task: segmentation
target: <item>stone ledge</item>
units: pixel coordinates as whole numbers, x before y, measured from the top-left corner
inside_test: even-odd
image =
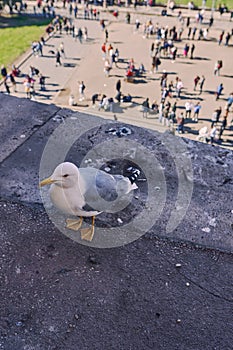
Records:
[[[10,200],[33,205],[40,204],[41,200],[38,185],[41,160],[47,141],[54,130],[59,126],[64,125],[66,131],[66,126],[71,120],[74,124],[73,132],[77,140],[68,152],[66,159],[78,165],[94,147],[104,141],[118,145],[124,141],[137,143],[136,148],[130,145],[125,154],[133,161],[146,162],[141,155],[136,159],[137,152],[142,148],[161,166],[165,177],[166,198],[161,214],[147,235],[169,238],[176,240],[187,241],[204,246],[232,252],[233,248],[233,241],[231,196],[233,185],[233,156],[232,151],[184,139],[180,145],[181,139],[166,133],[162,134],[133,126],[125,125],[131,129],[131,135],[120,138],[107,131],[112,128],[121,128],[123,124],[58,108],[54,105],[49,106],[22,99],[0,95],[1,110],[0,117],[3,134],[1,149],[2,149],[1,176],[1,197]],[[40,176],[48,176],[53,168],[60,162],[59,158],[65,145],[66,136],[59,137],[56,149],[49,159],[46,170]],[[97,167],[104,166],[111,157],[111,147],[106,147],[101,153],[96,152],[96,159],[92,159],[90,165]],[[144,208],[145,203],[138,201],[127,213],[126,217],[131,215],[130,211],[137,212]],[[139,194],[146,197],[146,187],[140,182],[139,187]],[[155,210],[159,204],[154,197],[154,202],[148,210]],[[172,225],[171,220],[177,220],[178,224],[170,231],[168,227]],[[192,190],[192,198],[188,205],[187,190]],[[148,164],[148,171],[153,171],[154,164]]]
[[[188,155],[192,161],[194,174],[194,189],[190,207],[184,219],[170,237],[173,241],[159,238],[167,238],[166,225],[177,196],[178,180],[176,164],[179,158],[172,155],[165,146],[171,135],[154,132],[127,125],[133,133],[121,138],[105,131],[123,125],[63,109],[20,100],[20,104],[13,97],[1,96],[0,122],[5,126],[1,129],[12,136],[14,131],[19,138],[19,143],[3,142],[5,156],[1,162],[0,239],[0,279],[2,288],[0,310],[0,349],[9,350],[64,350],[108,349],[115,350],[146,350],[203,349],[210,350],[215,348],[230,349],[232,344],[232,255],[219,251],[219,249],[232,251],[232,231],[230,227],[232,219],[230,195],[232,191],[232,152],[218,148],[185,140]],[[150,231],[133,243],[113,249],[97,249],[79,244],[64,235],[53,225],[41,204],[38,189],[39,166],[45,145],[52,132],[59,126],[67,124],[70,120],[75,121],[82,134],[69,152],[68,159],[80,164],[86,153],[104,139],[112,143],[123,140],[134,141],[143,146],[163,166],[167,187],[166,205],[159,220]],[[95,158],[89,159],[88,163],[100,166],[104,158],[97,149]],[[6,122],[10,115],[14,122],[14,129],[10,129]],[[39,125],[35,116],[40,117],[40,112],[45,116],[44,122]],[[200,230],[208,223],[212,230],[208,233]],[[51,162],[57,162],[59,154],[58,147]],[[184,183],[190,180],[188,171],[184,170]],[[146,188],[141,183],[139,195],[146,193]],[[21,131],[28,132],[26,137],[20,139]],[[199,245],[213,247],[217,249],[202,249]],[[217,217],[210,226],[210,215]],[[15,105],[15,116],[11,113],[6,115]],[[188,240],[198,245],[183,243]],[[23,124],[28,125],[29,130],[23,128]],[[111,153],[107,148],[105,157]],[[121,165],[120,159],[116,164]]]

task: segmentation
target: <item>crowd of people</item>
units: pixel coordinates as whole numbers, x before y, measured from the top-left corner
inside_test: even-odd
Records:
[[[161,21],[154,23],[153,18],[141,23],[142,19],[131,15],[129,10],[124,16],[126,25],[133,25],[135,33],[142,35],[143,39],[148,39],[149,53],[151,61],[151,66],[146,68],[142,62],[135,62],[133,56],[126,62],[121,61],[119,49],[110,41],[109,34],[109,25],[106,20],[101,18],[101,13],[86,2],[81,8],[76,1],[63,1],[63,8],[67,8],[68,16],[62,16],[55,13],[53,0],[47,2],[37,1],[36,12],[41,11],[46,7],[46,13],[50,13],[52,18],[51,23],[47,26],[46,31],[48,37],[58,33],[61,37],[60,44],[54,49],[49,51],[54,58],[56,67],[63,66],[63,60],[67,59],[65,47],[65,40],[68,35],[79,43],[88,42],[88,24],[80,27],[77,17],[87,20],[98,20],[104,38],[100,50],[103,61],[103,71],[106,77],[111,77],[111,71],[124,68],[124,81],[133,83],[142,77],[146,80],[154,75],[159,77],[161,94],[151,102],[147,96],[141,104],[143,117],[147,118],[149,113],[156,115],[161,123],[167,126],[175,128],[181,134],[187,132],[186,123],[199,123],[199,116],[202,106],[198,98],[186,101],[187,97],[186,84],[177,72],[173,79],[169,79],[170,75],[162,68],[164,60],[170,60],[172,64],[178,59],[191,60],[195,59],[195,52],[199,41],[206,41],[210,40],[214,20],[211,16],[206,27],[205,10],[197,11],[195,16],[184,16],[180,9],[177,14],[177,24],[170,26]],[[131,94],[122,94],[121,80],[117,80],[116,95],[112,93],[108,96],[100,91],[92,96],[93,107],[98,100],[98,109],[113,111],[114,103],[132,102]],[[26,97],[31,98],[35,95],[35,82],[39,83],[41,92],[46,89],[45,76],[35,67],[30,67],[30,72],[26,72],[23,83]],[[228,116],[233,102],[226,105],[216,119],[217,110],[213,111],[210,123],[210,131],[221,140],[225,129],[229,124]],[[15,68],[9,74],[4,66],[1,71],[4,82],[6,93],[11,93],[10,88],[16,93],[17,81],[17,76]],[[203,94],[203,89],[206,83],[206,77],[202,74],[196,74],[193,78],[193,90],[197,96]],[[42,36],[39,41],[35,41],[31,44],[32,54],[39,57],[43,57],[43,52],[46,42]],[[216,41],[220,45],[229,46],[233,33],[229,31],[222,31]],[[222,98],[222,94],[230,93],[227,101],[232,99],[232,94],[225,90],[222,82],[215,86],[214,97],[216,101]],[[86,100],[88,96],[84,93],[85,87],[84,81],[78,81],[77,86],[80,102]],[[213,68],[213,74],[220,77],[223,66],[223,59],[221,56],[216,62]],[[72,91],[69,97],[69,106],[75,106],[79,105],[75,100],[76,92]],[[118,19],[119,11],[113,16]],[[132,24],[132,18],[135,18],[135,24]],[[179,49],[182,42],[183,49]]]

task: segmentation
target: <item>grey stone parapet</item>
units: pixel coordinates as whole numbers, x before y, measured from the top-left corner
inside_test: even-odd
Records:
[[[131,134],[120,138],[108,131],[112,128],[120,128],[125,124],[110,121],[65,109],[61,109],[54,105],[46,105],[25,99],[20,99],[0,94],[1,146],[0,150],[1,168],[1,198],[33,205],[42,204],[38,186],[41,161],[43,152],[47,142],[55,129],[60,125],[66,125],[71,119],[77,129],[77,140],[68,153],[66,159],[79,165],[89,151],[104,140],[108,142],[130,142],[126,152],[134,154],[135,150],[131,145],[131,141],[144,148],[151,158],[145,166],[153,172],[153,167],[161,167],[164,178],[164,185],[163,206],[160,214],[146,234],[151,237],[155,236],[182,241],[188,241],[200,245],[232,252],[233,248],[232,210],[233,168],[233,156],[232,151],[215,146],[208,145],[177,137],[167,133],[162,134],[133,126],[125,125],[130,128]],[[111,151],[108,155],[108,146],[102,153],[98,155],[99,159],[92,162],[92,166],[99,167],[103,165],[106,159],[111,158]],[[59,163],[59,148],[53,155],[54,164]],[[148,195],[145,185],[139,190],[144,196]],[[150,210],[155,210],[159,205],[155,199]],[[59,140],[62,152],[66,136]],[[133,162],[140,163],[142,159],[134,159],[134,156],[130,156]],[[158,195],[162,191],[158,186]]]
[[[106,120],[60,108],[0,94],[1,151],[0,176],[0,283],[1,293],[0,316],[0,350],[64,350],[125,350],[226,349],[232,349],[232,195],[233,153],[228,150],[175,137],[168,133],[161,134],[133,126]],[[150,227],[144,235],[129,244],[107,249],[100,249],[80,244],[61,233],[51,221],[42,205],[38,185],[40,176],[48,176],[49,168],[59,161],[66,148],[68,151],[65,158],[79,165],[102,167],[108,172],[111,167],[117,174],[129,162],[141,167],[140,180],[131,204],[122,213],[122,223],[145,211],[140,226]],[[100,224],[109,227],[120,223],[115,217],[102,214]],[[153,220],[153,215],[162,204],[160,215]],[[114,159],[108,159],[119,150],[123,152]],[[53,135],[55,147],[50,148]]]

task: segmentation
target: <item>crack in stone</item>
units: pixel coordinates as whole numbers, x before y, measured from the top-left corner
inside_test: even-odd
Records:
[[[215,293],[209,290],[193,280],[189,277],[188,277],[183,273],[179,272],[181,276],[182,276],[188,280],[188,281],[196,286],[202,290],[215,297],[231,303],[233,302],[233,299],[229,299],[225,297]]]
[[[94,133],[93,131],[91,135],[88,135],[88,139],[91,143],[93,145],[96,143],[91,139],[93,138],[98,135],[98,134],[102,127],[102,125],[98,127]]]

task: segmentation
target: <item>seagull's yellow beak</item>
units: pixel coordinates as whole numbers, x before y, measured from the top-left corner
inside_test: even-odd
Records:
[[[39,187],[43,187],[43,186],[51,184],[55,182],[56,181],[51,178],[47,178],[43,180],[39,183]]]

